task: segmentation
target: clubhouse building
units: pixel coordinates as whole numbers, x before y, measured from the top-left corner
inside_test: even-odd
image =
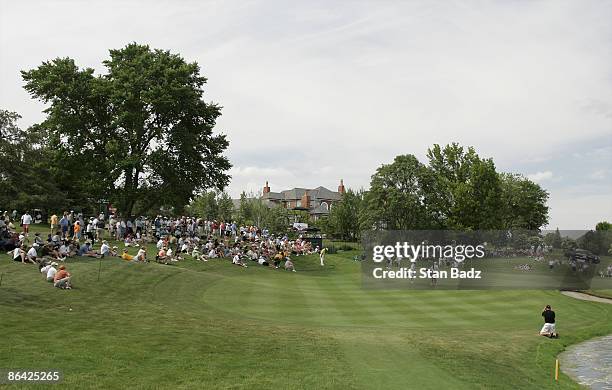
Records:
[[[278,192],[272,192],[267,181],[263,187],[262,198],[271,208],[277,206],[292,210],[302,210],[307,211],[314,220],[324,216],[328,215],[330,210],[337,201],[338,203],[345,192],[343,181],[341,179],[337,191],[332,191],[324,187],[320,186],[313,189],[301,188],[296,188],[285,190]]]

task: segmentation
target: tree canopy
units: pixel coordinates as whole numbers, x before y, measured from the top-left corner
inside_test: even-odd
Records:
[[[232,166],[223,154],[228,145],[225,135],[212,133],[220,112],[220,106],[202,101],[206,78],[201,76],[198,63],[187,63],[180,55],[133,43],[121,49],[110,51],[110,58],[103,62],[107,72],[96,76],[91,68],[80,69],[71,58],[60,58],[44,62],[37,68],[22,72],[26,91],[48,105],[46,119],[35,127],[44,132],[54,165],[67,167],[62,176],[69,182],[84,188],[88,197],[109,199],[123,215],[146,211],[155,206],[167,204],[186,205],[194,195],[212,187],[221,191],[228,183],[229,177],[225,172]]]
[[[517,229],[537,230],[548,222],[548,193],[537,184],[518,174],[498,173],[492,159],[482,159],[472,147],[466,148],[454,143],[445,146],[435,145],[427,151],[428,164],[421,163],[414,155],[398,155],[391,164],[381,165],[372,177],[370,190],[365,194],[364,205],[361,211],[363,228],[377,227],[397,230],[426,229],[473,230]]]

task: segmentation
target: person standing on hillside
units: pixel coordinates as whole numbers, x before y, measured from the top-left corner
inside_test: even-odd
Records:
[[[552,310],[550,305],[546,305],[542,313],[542,318],[543,316],[545,322],[540,332],[540,336],[545,336],[551,338],[558,338],[558,333],[556,332],[555,317],[555,312]]]
[[[320,265],[323,266],[324,266],[324,264],[325,256],[328,250],[327,248],[322,248],[320,252]]]
[[[54,233],[56,230],[58,226],[59,219],[57,215],[54,213],[50,218],[50,227],[51,233]]]
[[[21,218],[21,222],[24,234],[28,234],[29,232],[29,226],[32,222],[32,218],[28,211],[26,211],[25,214],[23,214]]]
[[[79,221],[76,221],[74,224],[73,231],[74,233],[73,240],[80,240],[81,234],[81,226]]]

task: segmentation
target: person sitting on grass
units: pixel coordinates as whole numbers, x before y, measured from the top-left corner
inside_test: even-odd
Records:
[[[41,248],[43,258],[46,257],[51,257],[55,259],[56,260],[63,261],[66,259],[59,252],[59,251],[55,249],[53,245],[49,243],[42,246],[42,250]]]
[[[128,261],[132,261],[134,260],[134,256],[130,255],[128,252],[128,248],[124,248],[121,257],[124,260]]]
[[[78,256],[91,257],[98,258],[101,256],[93,250],[91,246],[91,242],[87,241],[86,241],[83,246],[80,247],[78,251]]]
[[[261,255],[258,260],[257,259],[259,265],[268,266],[270,265],[266,258],[262,255]]]
[[[287,258],[284,265],[285,270],[289,271],[296,272],[294,265],[290,258],[287,257]]]
[[[140,247],[139,251],[138,251],[135,259],[140,262],[147,262],[146,257],[146,247],[142,246],[144,247]]]
[[[208,254],[208,258],[211,259],[218,258],[217,253],[214,248],[211,248]]]
[[[195,246],[192,251],[191,256],[195,259],[193,260],[202,261],[208,261],[200,252],[197,246]]]
[[[38,244],[34,243],[30,249],[28,250],[26,255],[28,259],[29,262],[33,263],[37,263],[37,260],[38,256],[37,251]]]
[[[20,247],[16,247],[12,252],[12,257],[14,261],[21,261],[22,263],[26,263],[26,253],[25,248],[26,247],[22,246]]]
[[[64,258],[71,257],[74,255],[70,252],[70,249],[68,244],[66,241],[62,241],[62,243],[59,248],[58,250],[59,254]]]
[[[539,334],[546,337],[553,338],[558,338],[558,333],[556,332],[555,317],[555,312],[552,310],[550,305],[546,305],[542,313],[542,318],[543,316],[545,322]]]
[[[35,235],[34,239],[34,243],[35,243],[39,246],[45,245],[43,240],[40,236],[40,233],[36,232]]]
[[[244,267],[246,268],[247,266],[241,259],[240,254],[238,251],[234,256],[232,262],[232,264]]]
[[[163,247],[161,248],[160,248],[158,253],[156,257],[156,261],[159,263],[167,264],[167,259],[168,261],[166,249],[167,248]]]
[[[131,235],[129,234],[125,237],[124,242],[124,246],[127,247],[134,246],[136,243],[133,239]]]
[[[65,270],[65,265],[62,264],[59,268],[59,270],[55,275],[53,280],[54,282],[54,287],[60,288],[63,289],[70,289],[72,288],[71,283],[71,274]]]
[[[42,268],[41,272],[45,278],[46,277],[47,282],[54,282],[54,278],[57,272],[56,266],[57,268],[58,264],[59,263],[53,262],[52,263]]]
[[[102,243],[100,250],[100,255],[103,257],[112,255],[111,254],[111,249],[106,240],[103,240]]]
[[[177,262],[182,259],[181,257],[177,255],[175,256],[174,252],[171,247],[169,247],[166,252],[167,254],[167,258],[171,261]]]

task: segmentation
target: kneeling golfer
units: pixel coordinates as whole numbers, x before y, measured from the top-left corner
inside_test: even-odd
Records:
[[[542,313],[542,318],[543,316],[545,322],[540,332],[540,336],[545,336],[551,338],[558,338],[558,333],[556,332],[555,319],[555,312],[552,310],[550,305],[546,305]]]

